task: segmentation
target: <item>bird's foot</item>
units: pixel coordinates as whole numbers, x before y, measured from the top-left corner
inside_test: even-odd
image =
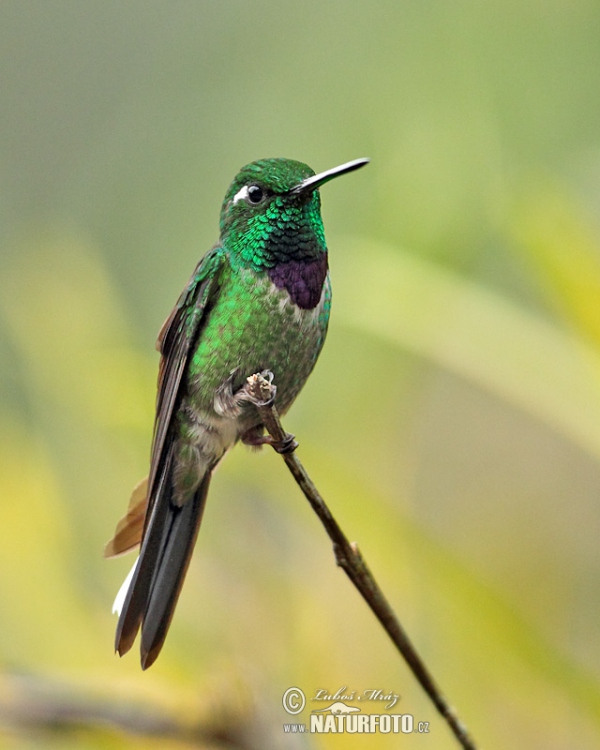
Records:
[[[258,407],[268,407],[273,406],[277,392],[277,387],[273,382],[274,376],[273,372],[267,369],[258,374],[254,374],[248,378],[244,388],[247,392],[248,399]],[[259,399],[257,393],[261,394],[262,398]]]
[[[243,404],[251,400],[245,386],[234,393],[233,386],[234,379],[238,376],[240,369],[236,367],[232,370],[227,378],[216,391],[213,404],[215,412],[220,416],[237,418],[241,412]]]
[[[298,446],[297,442],[294,435],[287,433],[282,440],[276,440],[270,435],[263,435],[264,425],[259,425],[246,431],[241,437],[242,443],[252,447],[259,448],[265,445],[269,445],[275,449],[280,454],[292,453]]]
[[[234,392],[233,385],[234,380],[239,374],[241,368],[237,367],[232,370],[227,378],[216,391],[213,404],[215,412],[220,416],[229,417],[236,417],[240,415],[244,404],[251,403],[257,406],[269,406],[273,405],[277,391],[277,386],[272,382],[275,375],[269,370],[264,370],[258,375],[252,375],[243,386]],[[250,388],[257,379],[261,393],[268,394],[266,400],[259,401]]]
[[[271,438],[270,444],[278,453],[283,454],[292,453],[297,448],[299,444],[295,439],[294,435],[290,433],[286,433],[282,440],[275,440]]]

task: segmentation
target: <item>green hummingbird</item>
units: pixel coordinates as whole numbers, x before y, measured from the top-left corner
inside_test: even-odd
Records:
[[[238,441],[255,446],[270,442],[255,406],[244,398],[246,378],[257,372],[271,371],[277,387],[275,405],[282,415],[289,408],[311,373],[325,340],[332,302],[326,243],[320,209],[320,185],[365,165],[369,159],[358,159],[318,174],[301,162],[280,158],[258,160],[242,168],[226,193],[220,216],[220,240],[200,261],[158,336],[157,347],[161,355],[149,477],[134,489],[127,514],[118,524],[115,535],[105,548],[106,557],[117,556],[141,544],[140,555],[114,602],[119,616],[114,649],[122,656],[130,649],[141,626],[141,663],[144,670],[156,660],[164,643],[194,547],[212,473],[226,452]]]

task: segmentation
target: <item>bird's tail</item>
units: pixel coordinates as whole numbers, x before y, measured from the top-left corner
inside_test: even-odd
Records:
[[[172,494],[168,490],[171,486],[171,471],[166,471],[161,478],[162,487],[157,488],[160,501],[153,504],[151,516],[148,520],[139,558],[132,571],[130,585],[124,584],[121,596],[123,602],[116,633],[115,648],[122,657],[131,647],[141,626],[141,662],[143,670],[151,666],[158,656],[165,640],[189,564],[201,521],[212,471],[208,470],[193,496],[181,506],[175,505],[167,495]]]

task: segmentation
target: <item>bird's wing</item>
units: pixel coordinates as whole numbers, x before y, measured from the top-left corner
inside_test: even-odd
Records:
[[[168,318],[164,322],[159,333],[156,346],[161,355],[159,370],[155,422],[151,458],[150,476],[141,481],[133,490],[126,515],[119,520],[113,538],[105,545],[104,556],[108,558],[123,554],[135,548],[141,543],[157,493],[157,481],[165,464],[166,456],[166,439],[178,401],[182,377],[192,345],[200,334],[207,311],[218,288],[223,256],[221,249],[217,246],[201,259]]]
[[[166,439],[181,395],[181,382],[193,344],[200,336],[207,313],[215,299],[220,283],[220,279],[224,261],[224,253],[220,247],[216,246],[201,259],[173,310],[160,329],[156,347],[161,355],[159,370],[156,409],[148,490],[149,501],[146,524],[152,511],[159,479],[168,453],[169,443]]]
[[[140,558],[124,598],[116,635],[116,648],[121,655],[129,650],[143,620],[143,662],[146,667],[155,659],[162,646],[185,574],[199,525],[210,478],[210,473],[205,477],[193,498],[182,507],[176,507],[172,502],[175,429],[174,419],[184,391],[183,377],[190,357],[218,291],[224,260],[223,252],[218,246],[201,260],[173,311],[161,329],[157,344],[161,357],[150,473],[148,481],[147,506],[142,530],[140,512],[146,498],[137,498],[130,510],[133,524],[137,524],[136,530],[126,528],[127,520],[119,524],[115,538],[108,546],[118,547],[117,542],[124,537],[131,548],[131,538],[136,532],[141,541]],[[150,644],[146,649],[145,640]]]

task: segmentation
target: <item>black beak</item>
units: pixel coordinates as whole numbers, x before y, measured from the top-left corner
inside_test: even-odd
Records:
[[[348,173],[357,169],[369,163],[369,158],[359,158],[328,170],[319,174],[307,178],[289,190],[289,194],[296,195],[306,194],[311,192],[330,180],[340,175]]]

